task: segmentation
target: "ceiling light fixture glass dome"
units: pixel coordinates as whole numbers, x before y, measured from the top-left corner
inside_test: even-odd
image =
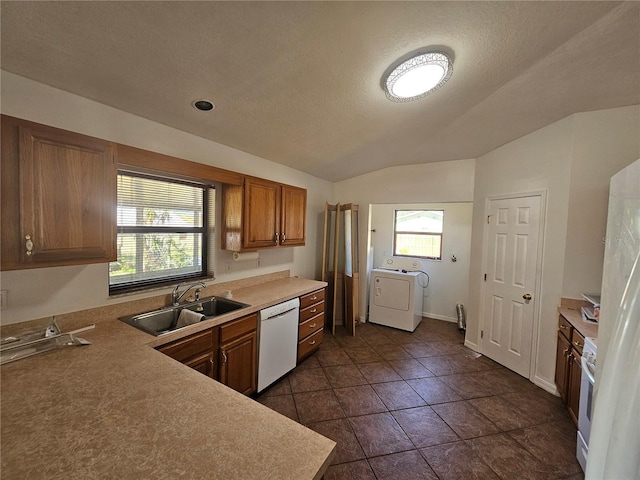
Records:
[[[395,102],[406,102],[425,97],[442,87],[452,75],[452,63],[450,57],[444,52],[430,52],[416,55],[404,61],[394,68],[386,77],[383,84],[387,98]]]

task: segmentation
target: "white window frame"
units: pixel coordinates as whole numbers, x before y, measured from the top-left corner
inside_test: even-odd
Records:
[[[442,260],[444,224],[444,210],[438,209],[396,209],[394,212],[393,243],[393,248],[394,256],[417,258],[422,258],[430,260],[435,260],[439,261]],[[397,232],[397,224],[398,212],[442,212],[442,232],[418,231],[407,231]],[[427,256],[410,253],[409,254],[397,253],[398,240],[397,242],[398,235],[416,235],[434,237],[432,236],[440,237],[440,249],[439,256]]]

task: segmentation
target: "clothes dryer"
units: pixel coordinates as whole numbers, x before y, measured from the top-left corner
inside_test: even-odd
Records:
[[[422,319],[422,288],[417,278],[423,273],[416,271],[400,271],[380,269],[373,269],[371,274],[370,289],[369,322],[412,332],[416,329]]]

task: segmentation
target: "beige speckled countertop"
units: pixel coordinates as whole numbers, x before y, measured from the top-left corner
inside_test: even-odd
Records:
[[[114,318],[98,321],[94,330],[81,333],[92,345],[84,347],[69,347],[1,366],[1,478],[92,479],[171,479],[182,478],[205,479],[320,479],[336,451],[334,442],[154,350],[154,346],[323,287],[325,283],[291,277],[234,291],[234,299],[252,306],[187,328],[158,339]]]
[[[580,309],[581,306],[587,306],[591,304],[583,300],[567,298],[561,298],[561,304],[558,310],[561,315],[584,337],[588,337],[597,338],[598,334],[598,324],[586,322],[582,319],[582,315]]]

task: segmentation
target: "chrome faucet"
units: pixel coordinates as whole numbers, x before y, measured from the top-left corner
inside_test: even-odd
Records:
[[[185,290],[179,295],[179,288],[187,282],[182,282],[175,287],[172,293],[172,306],[178,306],[180,301],[192,288],[197,287],[195,294],[195,301],[199,300],[199,296],[201,289],[206,287],[206,284],[202,282],[196,282],[189,284]]]

